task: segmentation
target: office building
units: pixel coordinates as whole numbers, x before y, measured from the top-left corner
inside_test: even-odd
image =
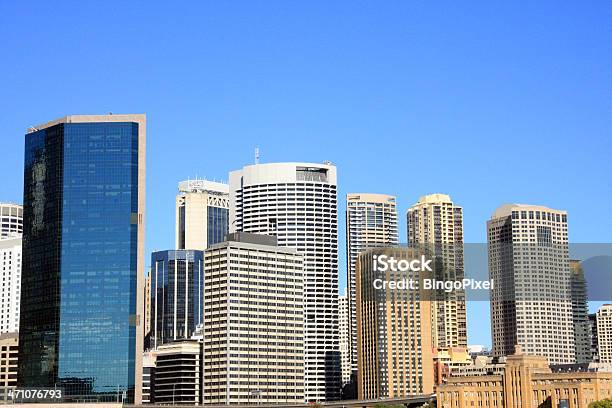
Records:
[[[612,363],[612,304],[605,304],[599,308],[596,314],[597,330],[598,351],[599,363],[609,364]]]
[[[150,350],[143,353],[142,365],[143,369],[142,380],[142,404],[155,403],[154,397],[155,393],[154,385],[156,362],[156,352]]]
[[[224,241],[228,231],[229,185],[222,183],[198,179],[179,182],[179,192],[176,198],[176,249],[182,249],[204,250],[210,245]]]
[[[235,404],[299,404],[304,402],[304,330],[303,257],[294,249],[277,246],[276,237],[242,233],[228,234],[228,241],[210,246],[205,255],[205,273],[206,277],[204,313],[206,317],[203,328],[204,364],[203,399],[206,404],[228,405]]]
[[[592,361],[591,344],[591,327],[588,319],[587,284],[584,276],[584,272],[579,260],[570,260],[571,284],[572,315],[574,330],[574,343],[575,347],[576,363],[588,363]]]
[[[230,173],[230,231],[239,231],[277,236],[279,246],[297,249],[304,257],[305,303],[305,392],[307,401],[335,400],[340,397],[341,379],[337,298],[338,290],[338,225],[337,202],[336,167],[331,164],[293,163],[253,164]]]
[[[489,276],[495,283],[490,293],[493,355],[500,356],[512,354],[515,345],[520,345],[527,354],[545,356],[551,364],[567,364],[575,362],[574,330],[573,324],[568,241],[567,212],[534,205],[507,204],[497,209],[487,223]]]
[[[463,215],[462,208],[454,204],[449,196],[444,194],[431,194],[422,197],[407,211],[408,242],[410,246],[421,248],[436,257],[437,270],[435,278],[441,281],[455,281],[464,279],[463,252]],[[467,347],[467,335],[465,293],[462,289],[447,293],[440,290],[432,300],[432,341],[435,348],[440,349],[456,347]]]
[[[182,339],[190,339],[198,325],[203,323],[204,263],[204,252],[197,250],[167,250],[152,253],[151,260],[151,326],[150,347],[156,348],[166,343]]]
[[[0,271],[2,274],[2,289],[0,293],[0,333],[13,333],[19,331],[20,308],[21,276],[22,266],[22,240],[21,236],[0,239]]]
[[[18,351],[18,333],[4,333],[0,335],[0,402],[4,401],[5,402],[11,400],[9,393],[10,391],[15,389],[17,384]]]
[[[178,341],[164,344],[160,346],[153,352],[155,364],[152,377],[153,397],[154,403],[166,405],[170,404],[199,405],[203,403],[202,394],[203,364],[204,358],[202,344],[196,340],[184,339]]]
[[[349,327],[350,323],[349,316],[349,303],[346,288],[344,295],[338,295],[339,319],[340,354],[341,358],[342,386],[349,383],[351,379],[352,368],[351,363],[351,355],[350,344]]]
[[[591,402],[612,397],[612,373],[602,372],[552,372],[545,357],[524,354],[518,345],[518,352],[507,357],[502,373],[493,375],[452,376],[437,388],[437,408],[464,408],[477,407],[488,408],[543,407],[587,408]]]
[[[5,203],[0,203],[0,239],[11,237],[20,236],[23,230],[23,207],[17,204]]]
[[[411,260],[420,258],[421,253],[413,248],[396,247],[367,250],[359,255],[356,268],[357,325],[358,329],[358,399],[373,399],[403,397],[413,394],[428,394],[433,392],[434,380],[434,372],[431,333],[431,322],[430,298],[421,284],[416,288],[391,289],[389,286],[375,287],[375,282],[379,280],[388,282],[417,281],[431,277],[430,272],[409,270],[405,272],[391,270],[384,272],[375,267],[373,258],[385,255],[400,260]]]
[[[355,374],[357,369],[357,341],[355,265],[359,254],[365,250],[376,247],[385,247],[394,246],[399,244],[396,197],[392,195],[364,193],[352,193],[347,195],[346,224],[347,284],[349,299],[349,313],[350,327],[349,325],[351,369]],[[341,336],[340,342],[344,341]]]
[[[23,388],[63,387],[65,400],[140,402],[142,367],[143,325],[144,244],[146,115],[110,115],[98,116],[80,115],[65,117],[39,126],[31,127],[25,137],[23,258],[20,321],[18,384]]]

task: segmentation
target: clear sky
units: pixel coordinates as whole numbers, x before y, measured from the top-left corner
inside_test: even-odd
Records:
[[[571,242],[612,242],[612,204],[612,2],[605,0],[575,1],[440,1],[305,1],[145,2],[13,2],[0,0],[0,175],[0,200],[22,202],[23,142],[26,127],[72,113],[144,113],[148,114],[147,211],[147,251],[174,247],[174,199],[178,180],[197,176],[226,181],[228,172],[253,161],[253,147],[260,146],[262,161],[333,161],[338,167],[340,199],[340,283],[345,284],[344,229],[344,195],[348,192],[376,192],[397,194],[400,206],[401,238],[405,239],[405,209],[424,194],[443,191],[464,207],[465,242],[485,242],[485,222],[495,208],[506,201],[540,204],[569,211]],[[489,344],[488,308],[481,304],[469,307],[469,343]]]

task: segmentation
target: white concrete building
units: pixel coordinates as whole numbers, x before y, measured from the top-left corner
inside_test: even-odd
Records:
[[[349,302],[346,288],[344,294],[338,296],[339,317],[340,353],[341,359],[341,365],[342,385],[349,383],[352,371],[351,358],[351,352],[349,328],[350,324],[349,309]]]
[[[224,241],[228,230],[229,187],[227,184],[205,180],[196,179],[179,182],[179,192],[176,198],[176,249],[204,250],[210,245]]]
[[[407,212],[408,241],[409,245],[425,245],[427,250],[443,261],[439,265],[443,265],[442,276],[435,276],[438,280],[455,281],[464,279],[463,254],[463,215],[462,208],[453,203],[450,196],[445,194],[429,194],[421,197]],[[431,308],[432,316],[432,338],[433,346],[438,349],[443,349],[455,347],[467,347],[466,310],[465,295],[464,291],[456,290],[450,293],[437,293]]]
[[[299,404],[304,402],[304,317],[303,258],[295,249],[276,246],[276,237],[243,233],[228,234],[228,241],[213,245],[205,252],[204,323],[202,332],[204,360],[203,399],[205,404],[227,405],[258,404]]]
[[[347,282],[349,306],[349,327],[351,368],[353,372],[357,372],[357,337],[355,264],[360,253],[370,248],[395,246],[399,244],[396,197],[384,194],[362,193],[347,193],[346,222],[347,273]]]
[[[0,293],[0,333],[19,332],[20,306],[21,274],[22,268],[22,239],[19,235],[18,237],[0,239],[0,270],[2,274],[2,289]]]
[[[11,237],[20,236],[23,231],[23,208],[21,205],[9,203],[0,203],[0,239]]]
[[[338,323],[338,229],[336,167],[331,164],[293,163],[271,163],[250,165],[230,173],[230,231],[242,231],[250,233],[273,235],[277,237],[279,246],[297,249],[304,257],[305,281],[305,392],[307,402],[339,399],[341,383]]]
[[[491,313],[493,344],[493,356],[512,355],[517,344],[528,354],[543,356],[552,364],[567,364],[575,362],[574,330],[573,324],[568,241],[567,212],[534,205],[508,204],[497,209],[487,223],[488,235],[488,254],[489,274],[494,283],[491,293]]]
[[[596,315],[597,329],[599,363],[612,364],[612,304],[605,304],[599,308]]]

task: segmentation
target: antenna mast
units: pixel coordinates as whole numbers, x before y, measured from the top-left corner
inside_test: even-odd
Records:
[[[260,154],[259,147],[256,147],[255,150],[255,164],[259,164]]]

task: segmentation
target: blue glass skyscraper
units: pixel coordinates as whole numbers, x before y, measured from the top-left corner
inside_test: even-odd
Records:
[[[25,138],[23,255],[18,383],[20,387],[62,387],[67,399],[95,401],[140,401],[142,350],[141,310],[144,261],[144,204],[146,115],[107,115],[103,116],[68,116],[31,129]]]
[[[199,250],[167,250],[152,253],[151,262],[151,312],[151,334],[150,347],[155,348],[165,343],[183,339],[190,339],[197,326],[203,323],[204,266],[204,252]]]

